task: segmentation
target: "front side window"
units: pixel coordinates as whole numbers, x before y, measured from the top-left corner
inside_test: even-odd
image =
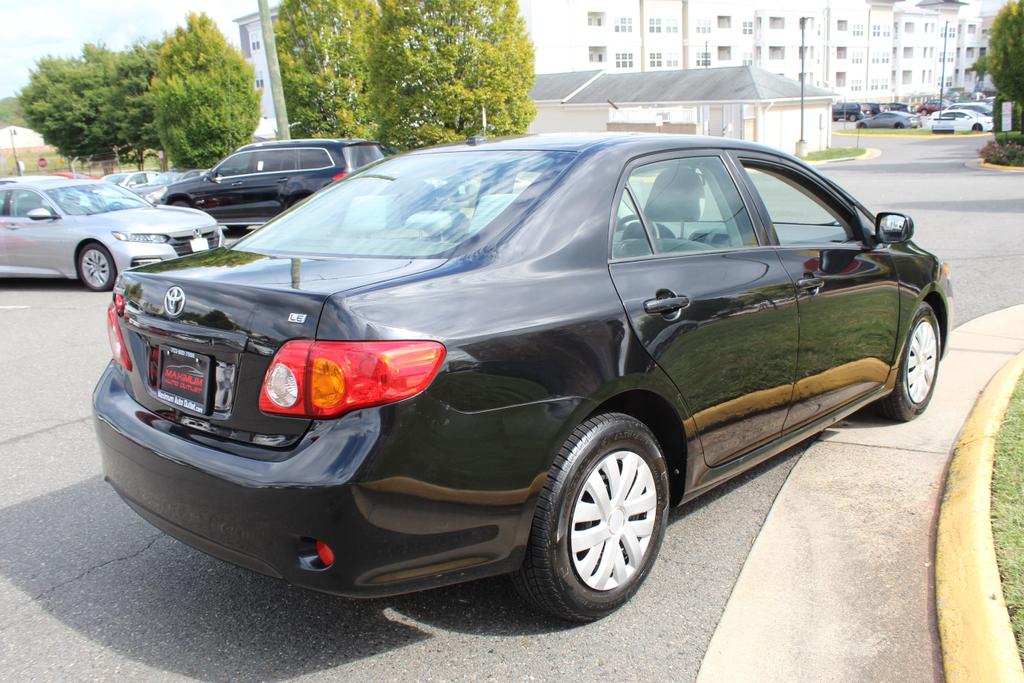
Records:
[[[793,177],[772,167],[753,165],[745,160],[743,164],[747,173],[758,192],[773,224],[780,244],[829,243],[842,243],[854,239],[854,233],[840,216],[816,190]]]
[[[121,210],[139,208],[151,208],[150,204],[139,196],[130,191],[108,183],[98,182],[60,187],[47,190],[46,195],[57,204],[64,213],[70,215],[91,215]]]
[[[738,191],[721,159],[717,157],[692,157],[658,162],[639,167],[630,174],[627,187],[636,199],[647,227],[655,243],[655,251],[660,254],[730,249],[758,246],[753,225]]]
[[[45,203],[41,196],[34,192],[27,190],[12,190],[10,193],[10,210],[9,215],[16,217],[27,217],[28,212],[34,209],[41,208],[47,208]]]
[[[240,250],[264,253],[328,256],[415,258],[441,258],[488,228],[506,225],[517,213],[529,207],[575,156],[565,152],[471,152],[416,154],[389,159],[318,192],[299,209],[282,214],[236,244]]]
[[[250,173],[250,166],[251,154],[246,152],[233,155],[226,159],[217,166],[215,173],[218,176],[226,177],[246,174]]]

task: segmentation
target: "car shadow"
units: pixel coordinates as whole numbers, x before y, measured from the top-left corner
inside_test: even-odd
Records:
[[[2,278],[0,282],[0,291],[20,291],[29,290],[52,291],[58,292],[63,291],[77,291],[89,293],[93,293],[77,280],[62,278]],[[109,296],[109,292],[95,292],[96,294]]]
[[[0,573],[33,604],[80,634],[126,658],[160,670],[211,681],[282,679],[327,670],[345,663],[384,653],[432,638],[436,630],[487,636],[542,635],[581,627],[535,613],[521,601],[506,576],[397,597],[361,600],[322,595],[215,560],[151,528],[127,508],[99,476],[1,509],[0,518]],[[671,525],[800,453],[799,445],[670,513]],[[14,609],[0,619],[0,629],[15,626],[20,610]]]

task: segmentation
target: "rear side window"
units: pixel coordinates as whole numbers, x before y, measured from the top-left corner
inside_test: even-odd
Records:
[[[745,160],[743,164],[762,200],[773,224],[780,244],[817,243],[838,243],[854,239],[853,232],[842,218],[814,188],[783,172],[767,167],[753,167]]]
[[[356,170],[376,161],[383,158],[384,155],[376,145],[353,145],[347,147],[343,150],[348,167],[352,170]]]
[[[321,148],[315,149],[301,149],[297,150],[298,156],[298,168],[301,170],[311,170],[334,166],[334,163],[327,151]]]
[[[575,156],[567,152],[477,152],[423,153],[394,158],[316,193],[298,209],[282,214],[239,242],[233,248],[264,253],[333,256],[424,258],[442,257],[488,228],[507,225],[536,200]]]
[[[616,215],[616,223],[613,233],[612,258],[630,258],[651,255],[653,251],[639,212],[629,192],[624,190]]]
[[[755,230],[738,190],[720,158],[716,156],[693,157],[663,161],[639,167],[631,173],[628,185],[638,203],[658,253],[692,252],[758,246]]]

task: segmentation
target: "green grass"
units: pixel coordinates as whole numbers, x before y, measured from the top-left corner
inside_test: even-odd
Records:
[[[993,478],[992,523],[998,563],[1003,582],[1003,590],[1022,661],[1024,661],[1024,378],[1018,384],[997,440]]]
[[[801,158],[807,161],[821,161],[841,158],[862,156],[867,150],[861,147],[853,148],[836,147],[809,153]]]

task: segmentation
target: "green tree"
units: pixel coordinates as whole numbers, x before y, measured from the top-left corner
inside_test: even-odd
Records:
[[[283,0],[279,7],[275,30],[285,98],[293,132],[296,136],[317,137],[371,137],[374,132],[367,94],[369,41],[377,20],[376,4],[371,0]]]
[[[160,148],[161,144],[156,125],[156,102],[149,85],[155,75],[160,42],[136,43],[123,52],[117,53],[112,72],[112,81],[109,85],[107,104],[102,111],[100,119],[103,126],[116,142],[120,156],[141,168],[146,151]]]
[[[976,59],[972,66],[967,68],[966,70],[972,72],[976,75],[978,82],[982,82],[989,73],[988,59],[987,55],[982,55]]]
[[[1017,105],[1024,103],[1024,0],[1017,0],[1008,3],[1000,10],[993,23],[990,33],[987,66],[1001,99],[1014,100]],[[1018,120],[1019,130],[1024,131],[1024,123]]]
[[[239,146],[250,141],[259,120],[260,110],[260,94],[254,87],[254,71],[237,49],[230,45],[211,19],[205,14],[189,13],[184,27],[178,27],[164,42],[157,61],[157,74],[152,83],[156,106],[156,124],[162,144],[178,167],[205,167],[211,165]]]
[[[0,126],[14,125],[21,126],[26,126],[27,122],[22,111],[20,103],[16,97],[7,97],[0,99]]]
[[[487,134],[508,135],[524,133],[536,112],[528,93],[534,82],[533,50],[515,0],[379,0],[381,18],[372,43],[370,61],[370,88],[371,102],[383,141],[405,148],[458,140],[483,132],[481,109],[486,106]]]
[[[29,82],[17,96],[29,126],[38,132],[64,156],[72,158],[94,155],[112,156],[117,142],[116,135],[110,128],[102,113],[111,103],[111,85],[117,60],[116,54],[102,46],[86,44],[83,48],[81,57],[69,58],[45,57],[39,60],[30,74]]]

